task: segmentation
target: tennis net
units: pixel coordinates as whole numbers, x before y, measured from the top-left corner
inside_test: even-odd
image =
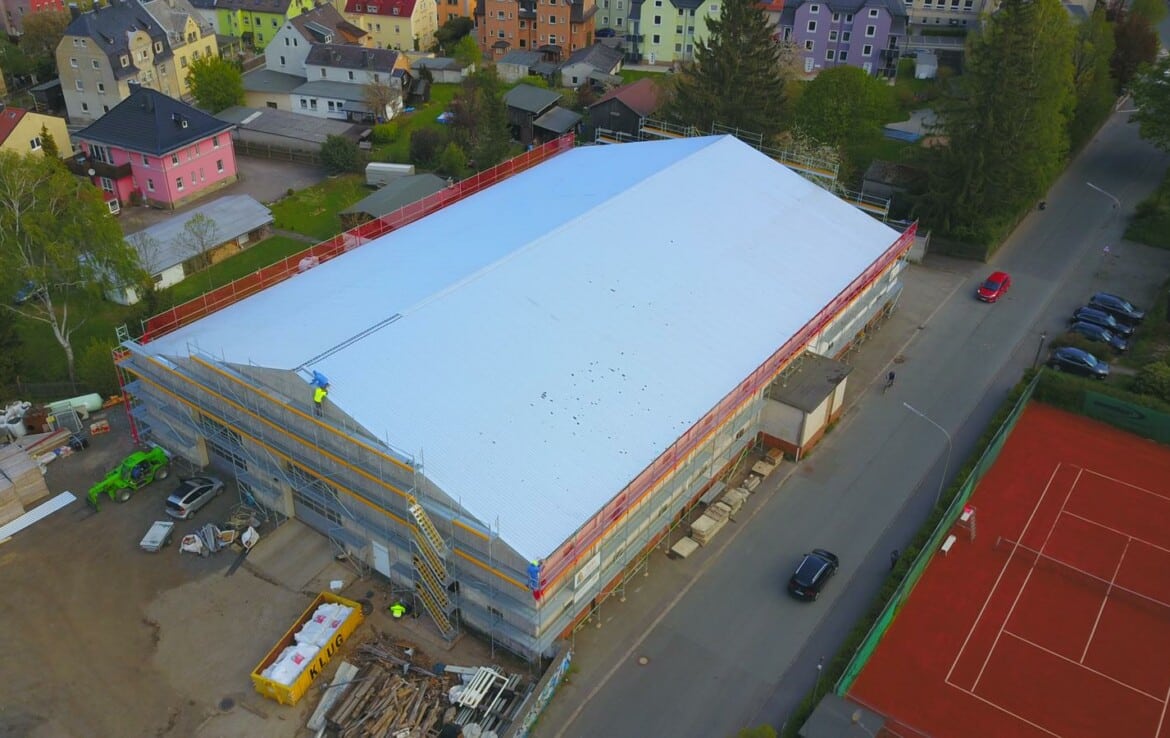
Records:
[[[1107,598],[1122,601],[1170,621],[1170,604],[1159,599],[1125,587],[1105,578],[1043,553],[1018,542],[1000,536],[995,543],[996,550],[1006,550],[1012,556],[1027,563],[1037,570],[1054,573],[1072,582],[1088,588]]]

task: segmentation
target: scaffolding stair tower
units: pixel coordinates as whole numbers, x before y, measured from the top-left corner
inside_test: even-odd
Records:
[[[453,611],[453,604],[447,592],[450,576],[445,562],[449,550],[427,513],[417,501],[412,500],[408,509],[414,524],[412,530],[415,553],[412,560],[415,575],[415,591],[418,598],[427,611],[446,640],[453,640],[459,633],[450,616]]]

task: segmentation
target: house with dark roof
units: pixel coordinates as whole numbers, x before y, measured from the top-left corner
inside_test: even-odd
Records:
[[[414,79],[410,72],[409,60],[400,52],[388,49],[376,49],[336,44],[318,44],[311,47],[305,62],[306,83],[290,93],[291,110],[298,113],[337,120],[363,121],[388,120],[403,110],[405,97],[411,91]],[[366,85],[376,85],[384,89],[384,95],[378,110],[370,108]]]
[[[344,13],[347,18],[372,35],[376,48],[418,51],[428,49],[434,44],[438,25],[438,8],[435,0],[345,0]]]
[[[132,83],[178,98],[189,95],[188,68],[195,59],[218,56],[218,43],[214,32],[187,0],[121,0],[83,12],[71,7],[72,18],[56,50],[56,58],[69,119],[75,123],[92,122],[130,95]]]
[[[580,115],[557,104],[563,97],[560,93],[520,83],[504,95],[507,120],[515,138],[525,145],[542,143],[574,129],[581,119]]]
[[[265,49],[265,66],[268,70],[300,76],[305,76],[305,61],[312,46],[322,44],[352,45],[370,48],[374,46],[373,38],[359,27],[344,18],[332,4],[325,4],[287,20]]]
[[[621,86],[609,91],[588,108],[588,124],[591,132],[603,131],[616,133],[633,138],[638,137],[643,119],[651,116],[660,108],[662,95],[656,81],[651,78],[643,78],[629,84]]]
[[[139,202],[155,207],[174,209],[238,180],[230,123],[220,120],[178,100],[148,88],[138,87],[127,98],[75,136],[81,152],[68,162],[73,171],[88,177],[106,193],[107,200],[125,204]]]
[[[435,83],[461,83],[469,75],[475,71],[475,64],[465,65],[454,58],[448,57],[423,56],[413,58],[412,65],[416,77],[422,77],[421,70],[426,69]]]
[[[246,44],[257,50],[264,50],[288,20],[311,10],[316,6],[313,0],[216,0],[215,7],[218,19],[217,26],[218,32],[225,35],[240,37]]]
[[[587,84],[610,85],[621,84],[621,78],[617,75],[621,71],[624,53],[620,50],[598,42],[584,48],[574,51],[560,69],[560,85],[577,89]]]
[[[779,32],[783,41],[793,43],[805,74],[812,76],[824,69],[844,65],[859,67],[871,75],[891,78],[895,75],[900,51],[900,42],[907,34],[908,15],[903,0],[796,0],[782,9]]]
[[[72,150],[72,144],[64,119],[10,106],[0,103],[0,150],[13,152],[24,155],[31,154],[43,154],[43,131],[51,135],[61,156],[68,156]]]

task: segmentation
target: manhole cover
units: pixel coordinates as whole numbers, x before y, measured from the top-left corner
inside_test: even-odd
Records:
[[[221,699],[218,705],[219,709],[223,712],[229,712],[234,708],[235,704],[235,699],[228,697],[224,697],[226,698]]]
[[[648,657],[644,656],[640,656],[637,661],[638,661],[639,665],[646,665],[648,664],[650,660]]]

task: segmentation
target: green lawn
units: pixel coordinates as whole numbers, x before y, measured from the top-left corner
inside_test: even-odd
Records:
[[[201,295],[208,291],[250,274],[281,259],[309,248],[312,244],[284,236],[272,236],[248,249],[205,270],[165,290],[160,293],[160,309],[185,302]]]
[[[275,220],[274,227],[297,232],[321,240],[329,239],[343,230],[337,213],[371,193],[365,185],[362,175],[351,174],[331,177],[319,184],[288,196],[271,206]]]
[[[399,115],[392,121],[398,125],[398,134],[395,140],[391,143],[380,146],[372,152],[372,160],[382,162],[409,163],[409,147],[411,132],[424,128],[445,129],[444,124],[438,122],[437,117],[443,112],[447,111],[452,100],[460,88],[459,84],[443,84],[437,83],[432,85],[430,101],[412,112]]]
[[[664,77],[667,72],[654,72],[638,70],[631,70],[623,69],[619,71],[625,85],[647,77],[658,79]]]

